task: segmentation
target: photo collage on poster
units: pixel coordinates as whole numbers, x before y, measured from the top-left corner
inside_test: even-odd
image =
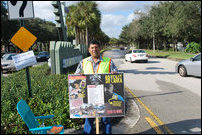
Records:
[[[87,74],[82,76],[80,75],[68,75],[69,93],[70,114],[70,118],[85,118],[106,117],[120,117],[125,115],[125,99],[124,86],[124,82],[123,73],[119,73],[115,74]]]

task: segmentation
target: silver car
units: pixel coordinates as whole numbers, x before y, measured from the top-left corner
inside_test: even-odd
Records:
[[[185,60],[183,60],[177,63],[175,69],[177,73],[179,73],[180,76],[185,77],[189,75],[191,75],[201,77],[201,53],[200,53],[195,56],[189,59]]]
[[[13,59],[12,61],[12,56],[14,56],[18,54],[16,53],[7,53],[9,54],[5,54],[2,56],[1,63],[3,72],[4,71],[15,71],[16,69],[14,63]]]

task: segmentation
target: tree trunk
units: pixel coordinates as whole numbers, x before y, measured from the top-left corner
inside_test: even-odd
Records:
[[[86,46],[88,46],[88,27],[86,27]]]
[[[81,41],[80,38],[80,28],[78,28],[78,44],[82,44],[79,42]]]
[[[78,29],[76,25],[75,27],[75,39],[76,43],[75,41],[76,47],[78,44]]]
[[[155,52],[155,37],[153,33],[153,52]]]
[[[82,44],[85,45],[85,30],[83,30],[82,33]]]
[[[164,50],[168,51],[167,50],[167,42],[164,40],[163,42]]]

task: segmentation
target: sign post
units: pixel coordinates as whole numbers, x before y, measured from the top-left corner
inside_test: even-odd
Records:
[[[28,50],[31,45],[35,42],[37,38],[24,28],[24,20],[22,19],[34,18],[33,1],[7,1],[8,9],[8,14],[9,20],[19,20],[20,18],[20,25],[21,27],[19,31],[12,37],[11,42],[15,44],[17,46],[22,50],[25,52]],[[30,78],[29,69],[30,68],[26,67],[26,71],[27,83],[28,87],[29,97],[32,97],[31,83]]]
[[[32,94],[31,83],[30,78],[29,69],[30,68],[26,67],[26,72],[27,84],[28,88],[29,98],[32,98]],[[24,28],[24,20],[20,20],[21,24],[21,28],[23,26]]]
[[[99,119],[100,118],[96,117],[96,134],[99,134]]]

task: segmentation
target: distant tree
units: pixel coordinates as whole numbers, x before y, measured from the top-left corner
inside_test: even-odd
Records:
[[[37,37],[37,41],[35,42],[39,42],[44,43],[45,49],[48,50],[49,50],[49,41],[53,41],[58,40],[57,33],[57,31],[54,23],[40,19],[41,18],[33,18],[35,19],[24,20],[24,27],[30,31],[31,33]],[[5,1],[1,1],[1,44],[2,42],[1,47],[5,45],[6,51],[10,52],[9,43],[10,45],[10,40],[13,36],[19,29],[21,27],[20,24],[19,20],[8,20],[8,13],[6,7],[6,3]],[[16,45],[15,47],[14,45],[13,47],[17,49]]]
[[[186,43],[194,41],[200,44],[201,40],[201,1],[164,1],[166,2],[161,2],[157,5],[153,5],[147,14],[146,13],[134,12],[135,15],[139,14],[139,18],[132,21],[127,27],[125,25],[122,29],[122,31],[119,37],[121,41],[136,43],[137,47],[144,48],[151,48],[151,44],[155,43],[155,47],[158,49],[167,49],[169,43],[174,43],[175,46],[173,48],[175,52],[177,42],[181,42]]]
[[[8,20],[8,13],[6,7],[6,3],[5,1],[1,1],[1,49],[4,45],[6,51],[8,51],[9,52],[10,50],[9,46],[10,42],[10,40],[15,33],[16,33],[20,26],[20,25],[19,21],[15,20]]]

